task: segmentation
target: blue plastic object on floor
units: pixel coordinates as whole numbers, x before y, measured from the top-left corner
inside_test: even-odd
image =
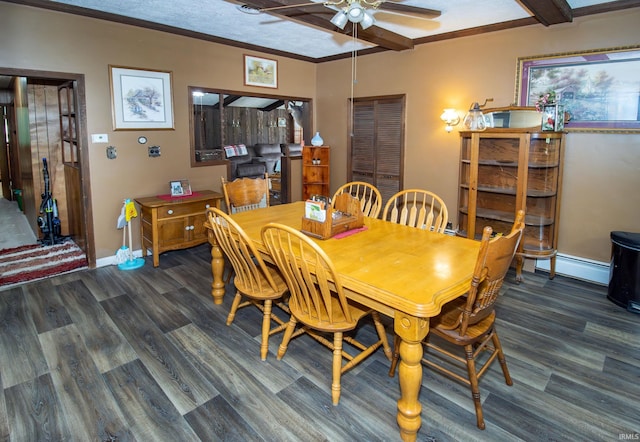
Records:
[[[145,260],[142,258],[133,258],[135,259],[128,260],[120,264],[118,264],[118,268],[121,270],[134,270],[140,268],[145,264]]]

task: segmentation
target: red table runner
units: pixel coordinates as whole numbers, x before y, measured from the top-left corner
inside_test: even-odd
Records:
[[[182,198],[197,197],[202,196],[202,194],[198,192],[192,192],[192,194],[190,195],[181,195],[173,196],[170,194],[157,195],[157,197],[163,200],[168,201],[177,200]]]

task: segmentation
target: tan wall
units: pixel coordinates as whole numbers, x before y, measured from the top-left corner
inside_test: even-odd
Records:
[[[455,226],[456,220],[459,143],[457,129],[448,135],[439,117],[445,107],[455,107],[463,115],[471,103],[493,97],[495,106],[506,106],[514,101],[517,57],[633,45],[640,43],[640,7],[630,10],[575,19],[573,23],[546,28],[540,25],[418,46],[414,50],[397,53],[390,52],[358,57],[355,97],[403,94],[407,96],[405,187],[419,187],[433,190],[444,198]],[[640,134],[602,134],[570,133],[567,137],[560,228],[559,252],[608,263],[610,256],[610,230],[640,231]],[[319,65],[316,104],[317,126],[326,144],[332,146],[332,191],[346,181],[347,107],[351,77],[351,61],[343,60]]]
[[[110,144],[118,148],[117,160],[107,160],[104,143],[89,145],[97,258],[113,255],[122,237],[114,227],[123,198],[167,192],[169,179],[189,178],[193,188],[219,189],[219,176],[225,172],[222,167],[190,168],[187,98],[187,85],[308,97],[315,100],[314,118],[326,144],[332,146],[332,191],[346,180],[347,102],[350,92],[351,65],[349,59],[317,65],[278,57],[279,87],[277,91],[242,86],[242,50],[149,30],[0,2],[0,33],[7,44],[0,45],[0,67],[83,73],[86,78],[88,133],[108,133]],[[572,23],[551,27],[535,26],[419,46],[411,51],[385,53],[358,57],[356,96],[407,94],[405,186],[426,187],[442,195],[449,207],[456,208],[459,147],[456,131],[447,135],[439,116],[445,106],[465,111],[471,102],[493,96],[495,105],[507,105],[513,101],[517,57],[637,44],[640,40],[640,8],[619,12],[577,19]],[[600,261],[609,260],[611,230],[639,230],[640,200],[640,135],[584,134],[568,134],[562,210],[560,252]],[[175,131],[112,131],[108,64],[173,71]],[[146,147],[136,144],[137,137],[143,134],[163,149],[161,158],[148,158]]]
[[[117,147],[117,160],[106,159],[105,144],[89,144],[89,153],[96,248],[96,258],[112,256],[121,244],[122,236],[116,228],[116,221],[124,198],[169,193],[169,180],[188,178],[193,189],[220,190],[220,176],[227,171],[222,166],[190,168],[189,156],[188,85],[312,98],[315,87],[315,66],[309,63],[271,56],[278,61],[279,86],[278,90],[244,87],[243,82],[243,54],[249,51],[119,24],[1,2],[0,7],[0,34],[4,43],[0,47],[0,67],[78,73],[86,75],[87,134],[106,133],[109,137],[109,144]],[[138,68],[172,71],[175,130],[112,131],[112,123],[108,68],[109,64]],[[162,154],[160,158],[148,158],[147,147],[136,143],[140,135],[147,136],[149,145],[160,145]],[[137,234],[133,248],[140,248]]]

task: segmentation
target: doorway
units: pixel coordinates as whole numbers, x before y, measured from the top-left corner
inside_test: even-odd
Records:
[[[16,189],[20,191],[25,216],[36,236],[40,236],[38,219],[43,187],[42,158],[47,157],[51,174],[57,173],[60,177],[58,187],[51,189],[54,197],[64,202],[64,216],[71,212],[77,219],[72,223],[67,222],[66,233],[86,254],[89,267],[94,268],[96,261],[90,193],[90,177],[87,150],[85,90],[84,74],[79,74],[6,68],[0,67],[0,99],[6,114],[7,130],[4,138],[6,155],[0,156],[0,170],[4,172],[2,178],[3,195],[7,186],[11,200]],[[61,122],[58,87],[62,85],[72,85],[77,153],[74,173],[69,173],[64,163],[62,134],[66,129]],[[55,171],[52,170],[52,162],[56,162]]]

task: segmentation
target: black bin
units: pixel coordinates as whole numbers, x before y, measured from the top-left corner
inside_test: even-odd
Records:
[[[636,233],[617,231],[612,231],[611,235],[612,247],[610,273],[607,299],[631,312],[640,313],[640,233]]]

